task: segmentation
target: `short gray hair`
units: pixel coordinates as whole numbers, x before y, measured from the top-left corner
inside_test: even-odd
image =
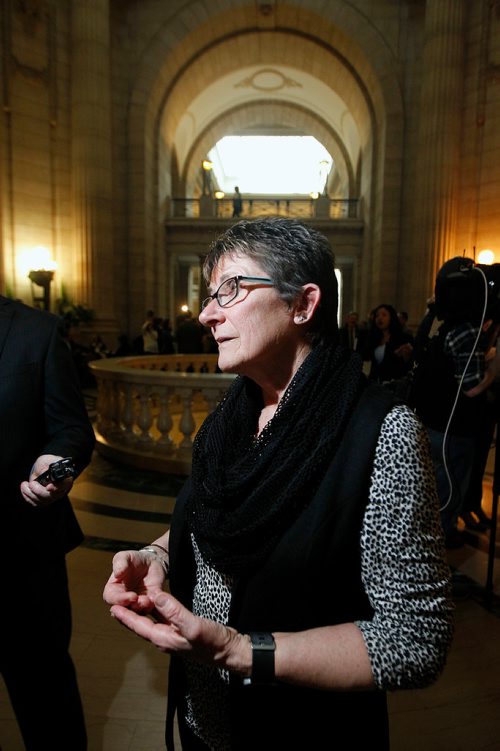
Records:
[[[209,284],[214,271],[224,255],[244,255],[254,260],[272,280],[279,296],[290,305],[300,295],[303,285],[310,283],[317,284],[321,291],[321,301],[312,321],[310,332],[314,341],[337,338],[338,329],[337,319],[338,297],[338,287],[335,271],[334,253],[328,240],[322,233],[296,220],[279,217],[267,217],[251,220],[241,220],[234,224],[212,243],[203,265],[204,280]]]

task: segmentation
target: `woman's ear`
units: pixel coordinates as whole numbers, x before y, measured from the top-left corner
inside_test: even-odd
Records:
[[[294,323],[301,324],[311,321],[317,308],[319,306],[321,298],[321,291],[318,285],[312,283],[303,284],[302,290],[293,307]]]

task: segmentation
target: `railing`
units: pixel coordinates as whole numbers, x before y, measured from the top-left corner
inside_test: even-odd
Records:
[[[242,218],[250,218],[260,216],[282,216],[298,218],[324,218],[336,220],[343,219],[359,219],[358,212],[359,203],[358,199],[338,199],[321,196],[317,199],[307,198],[249,198],[243,200]],[[171,198],[171,213],[173,218],[204,218],[208,217],[230,219],[233,213],[232,198],[217,199],[206,196],[200,198]]]
[[[190,472],[193,439],[205,416],[213,410],[235,377],[216,372],[217,355],[154,355],[96,360],[88,363],[97,382],[97,394],[95,431],[98,451],[109,458],[143,468],[166,472],[185,474]]]

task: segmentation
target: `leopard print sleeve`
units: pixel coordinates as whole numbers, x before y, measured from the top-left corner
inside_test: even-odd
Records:
[[[444,667],[453,632],[450,571],[446,561],[433,468],[428,449],[427,433],[410,409],[402,405],[392,409],[383,422],[376,449],[368,505],[365,513],[361,536],[363,582],[374,612],[372,620],[357,622],[366,644],[376,685],[382,689],[421,688],[433,682]]]

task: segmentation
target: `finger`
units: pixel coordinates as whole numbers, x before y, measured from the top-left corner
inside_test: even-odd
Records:
[[[36,488],[33,490],[32,484],[27,481],[23,481],[20,486],[20,490],[23,497],[27,502],[34,506],[38,506],[44,503],[49,499],[49,495],[42,486],[37,483],[38,486],[41,490],[41,492],[37,492]]]
[[[125,551],[118,553],[114,556],[112,565],[113,567],[113,573],[116,579],[121,580],[134,563],[133,558],[133,554],[129,551]]]
[[[116,583],[110,580],[106,585],[103,592],[103,598],[106,603],[110,605],[118,604],[126,607],[134,605],[138,600],[138,594],[132,591],[126,591],[121,583]]]
[[[111,615],[126,627],[145,640],[149,641],[163,651],[167,652],[178,651],[186,651],[190,650],[190,646],[186,639],[180,635],[175,627],[164,623],[155,623],[150,617],[139,614],[133,611],[115,604],[111,609]]]
[[[187,633],[190,629],[194,620],[198,619],[174,597],[162,591],[156,596],[154,601],[155,609],[159,615],[166,621],[177,627],[181,633],[188,635]]]
[[[227,652],[228,645],[236,633],[222,624],[195,615],[171,595],[163,591],[155,599],[155,610],[159,617],[163,618],[170,625],[177,630],[180,638],[184,639],[189,649],[199,661],[211,664]],[[173,633],[169,636],[174,639]]]
[[[56,483],[50,483],[46,486],[42,486],[50,493],[52,497],[61,497],[68,494],[73,484],[73,478],[66,478],[61,481]]]
[[[155,598],[154,603],[155,611],[158,616],[177,630],[181,636],[185,638],[191,646],[198,642],[201,644],[207,638],[209,642],[212,635],[204,632],[204,627],[209,626],[210,622],[195,615],[171,595],[162,590]]]

